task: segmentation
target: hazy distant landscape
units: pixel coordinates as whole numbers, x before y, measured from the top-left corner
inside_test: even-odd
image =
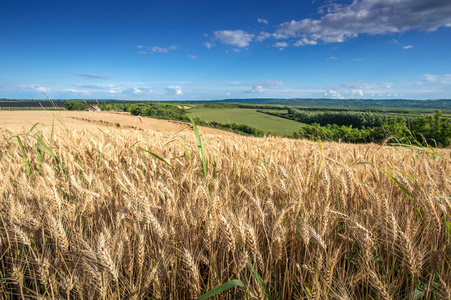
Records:
[[[349,109],[356,108],[376,109],[395,108],[403,110],[416,109],[427,109],[431,110],[438,109],[445,111],[451,111],[451,99],[418,100],[400,99],[387,99],[383,100],[367,99],[312,99],[304,98],[300,99],[296,98],[291,99],[265,98],[259,99],[228,99],[220,100],[198,101],[192,103],[235,103],[260,105],[277,105],[298,106],[328,108],[345,108]],[[51,99],[52,101],[45,100],[15,99],[0,99],[0,107],[40,107],[41,105],[45,107],[53,107],[52,102],[59,107],[63,108],[66,101],[81,101],[80,99],[58,100]],[[144,102],[139,100],[125,100],[101,99],[100,103],[129,103]],[[87,99],[86,102],[94,104],[98,102],[94,99]],[[188,103],[193,102],[186,100],[184,101],[174,101],[172,102]],[[166,102],[164,101],[155,101],[158,102]]]

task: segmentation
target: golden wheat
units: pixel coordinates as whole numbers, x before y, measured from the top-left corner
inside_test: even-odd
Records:
[[[435,150],[441,158],[417,150],[374,145],[355,145],[336,143],[317,143],[272,137],[258,138],[223,135],[205,135],[207,173],[205,177],[193,134],[188,132],[173,134],[129,129],[101,131],[74,129],[55,129],[53,136],[49,129],[42,129],[43,140],[55,155],[44,149],[42,157],[38,157],[34,136],[21,135],[26,158],[14,136],[27,132],[0,130],[0,298],[115,299],[175,299],[194,298],[232,279],[240,279],[246,287],[224,291],[219,297],[226,299],[278,296],[282,299],[407,299],[420,291],[425,299],[449,298],[451,278],[450,216],[451,212],[450,149]]]

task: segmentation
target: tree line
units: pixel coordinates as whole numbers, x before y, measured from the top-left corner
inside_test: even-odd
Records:
[[[353,143],[359,143],[380,142],[388,138],[393,138],[402,143],[429,145],[436,147],[447,147],[451,145],[451,122],[450,118],[444,117],[440,110],[435,110],[433,115],[412,119],[399,118],[391,119],[383,123],[379,126],[368,127],[362,126],[360,128],[349,125],[328,124],[322,125],[316,122],[309,126],[301,128],[298,132],[292,135],[293,138],[299,138],[316,139],[330,141],[341,141]]]
[[[294,120],[309,124],[316,123],[325,126],[328,124],[335,124],[339,126],[345,125],[346,126],[351,126],[355,128],[372,127],[378,127],[397,118],[384,113],[360,111],[312,111],[289,107],[288,110],[287,117]]]

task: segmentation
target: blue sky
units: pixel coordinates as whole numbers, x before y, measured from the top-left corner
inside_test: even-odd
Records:
[[[221,1],[81,0],[76,1],[56,0],[3,0],[0,4],[0,98],[44,99],[43,91],[52,99],[77,99],[84,98],[154,100],[207,100],[234,98],[264,98],[268,97],[291,98],[397,98],[422,99],[451,98],[451,0],[364,0],[344,1],[326,0]]]

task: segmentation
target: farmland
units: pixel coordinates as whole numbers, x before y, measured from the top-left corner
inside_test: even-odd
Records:
[[[215,121],[223,123],[229,123],[246,124],[258,128],[266,133],[271,132],[278,135],[289,135],[299,130],[299,128],[307,125],[302,123],[260,113],[255,109],[227,108],[206,108],[202,107],[200,108],[193,108],[188,111],[188,115],[200,118],[207,121]]]
[[[448,299],[451,292],[451,255],[449,226],[451,210],[451,153],[449,149],[391,147],[374,144],[357,145],[270,137],[261,138],[238,136],[200,127],[199,139],[189,127],[181,131],[174,126],[161,131],[142,125],[137,117],[129,116],[128,122],[138,122],[128,129],[124,120],[119,127],[104,123],[107,113],[84,113],[82,123],[70,123],[71,118],[61,118],[52,126],[53,116],[34,127],[0,122],[0,254],[0,294],[3,299],[23,298],[30,299],[47,298],[70,299],[94,298],[115,299],[194,299],[227,282],[241,283],[219,294],[226,299],[291,299],[421,299]],[[177,124],[157,119],[160,124]]]

